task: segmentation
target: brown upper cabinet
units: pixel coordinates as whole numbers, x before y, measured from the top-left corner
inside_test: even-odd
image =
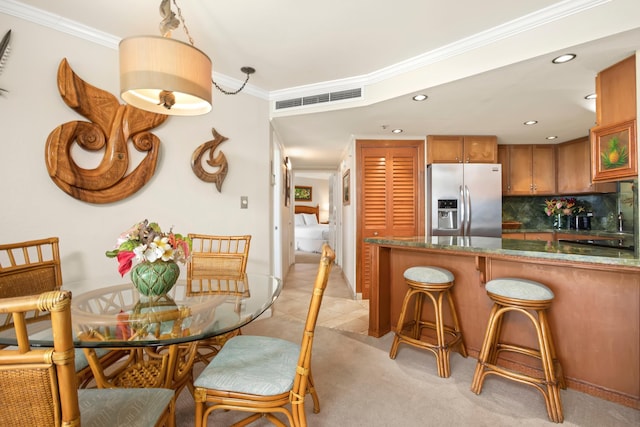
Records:
[[[596,120],[597,126],[605,126],[614,125],[623,122],[636,119],[636,61],[635,54],[599,72],[596,77]]]
[[[556,190],[556,158],[554,145],[504,145],[499,147],[500,152],[499,156],[503,171],[503,195],[541,195],[554,194]]]
[[[467,136],[445,135],[429,135],[427,138],[427,164],[438,163],[497,163],[497,136]]]
[[[596,78],[596,126],[591,129],[591,144],[592,180],[596,182],[616,181],[636,178],[638,174],[637,153],[638,144],[636,130],[637,105],[636,96],[636,83],[637,79],[636,56],[633,55],[599,72]]]
[[[593,183],[591,175],[591,150],[589,138],[586,136],[574,140],[559,144],[556,147],[557,175],[557,190],[558,194],[564,194],[603,193],[616,192],[616,183]]]

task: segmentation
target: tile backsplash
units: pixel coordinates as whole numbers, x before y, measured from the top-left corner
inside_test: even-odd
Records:
[[[637,226],[636,208],[637,204],[637,181],[634,182],[620,182],[618,193],[570,196],[555,196],[558,197],[575,197],[578,202],[587,207],[587,210],[592,212],[591,226],[592,230],[618,231],[618,213],[622,211],[624,231],[633,233]],[[553,198],[553,196],[505,196],[502,200],[502,211],[503,221],[518,221],[522,223],[522,228],[527,229],[545,230],[553,228],[553,218],[547,216],[544,211],[545,200]]]

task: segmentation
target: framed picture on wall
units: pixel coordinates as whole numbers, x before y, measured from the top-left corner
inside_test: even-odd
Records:
[[[312,201],[312,187],[308,186],[295,186],[295,201],[303,201],[308,202]]]
[[[289,206],[290,202],[290,195],[291,177],[291,173],[288,164],[288,156],[284,162],[283,168],[284,172],[283,178],[284,184],[283,188],[284,192],[284,202],[285,206]]]
[[[630,178],[637,177],[638,171],[637,167],[636,132],[636,120],[632,120],[614,125],[604,126],[592,129],[591,136],[592,155],[593,181],[609,181],[618,180],[622,178]]]
[[[342,183],[343,189],[343,205],[349,205],[350,203],[350,170],[347,170],[343,175]]]

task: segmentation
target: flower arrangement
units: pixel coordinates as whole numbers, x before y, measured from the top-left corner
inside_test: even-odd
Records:
[[[565,215],[572,215],[577,208],[576,202],[576,198],[561,198],[557,199],[545,200],[545,206],[544,211],[548,217],[549,216],[560,214]]]
[[[117,240],[117,248],[106,252],[106,257],[117,258],[119,264],[118,271],[123,277],[133,267],[133,263],[164,261],[175,261],[185,263],[190,256],[192,244],[188,237],[175,233],[170,229],[168,233],[163,232],[156,222],[149,223],[147,219],[134,225],[128,230],[122,233]]]

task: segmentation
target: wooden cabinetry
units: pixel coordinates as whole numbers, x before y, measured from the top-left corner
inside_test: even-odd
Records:
[[[500,155],[503,172],[503,195],[539,195],[554,194],[556,190],[556,158],[554,145],[507,145],[500,149]]]
[[[429,135],[427,138],[427,163],[497,163],[497,136],[467,136],[445,135]]]
[[[597,126],[606,126],[636,119],[636,61],[635,54],[599,72],[596,77],[596,120]]]
[[[554,240],[554,232],[522,232],[520,233],[503,233],[501,238],[508,239],[527,240],[550,241]]]
[[[637,158],[637,141],[636,128],[637,110],[636,87],[638,76],[636,68],[636,56],[633,55],[599,72],[596,78],[596,127],[591,128],[592,181],[599,182],[617,181],[637,178],[638,173]]]
[[[525,240],[526,236],[526,234],[524,233],[502,233],[502,236],[500,236],[504,239],[508,239]]]
[[[591,148],[589,138],[585,136],[574,140],[559,144],[556,147],[557,179],[557,192],[561,195],[571,195],[585,193],[601,193],[616,192],[616,183],[593,183],[591,177]]]
[[[456,288],[456,305],[465,308],[458,311],[459,320],[465,335],[465,344],[470,357],[477,357],[482,347],[486,324],[477,320],[488,318],[492,306],[488,302],[484,284],[489,280],[502,277],[520,277],[525,279],[542,281],[554,292],[552,332],[557,351],[566,369],[568,387],[635,408],[640,404],[640,349],[637,322],[640,305],[640,284],[637,266],[603,263],[601,257],[585,257],[580,261],[564,254],[557,256],[540,250],[540,256],[535,256],[526,249],[520,253],[493,249],[469,251],[468,247],[451,248],[433,247],[428,243],[407,247],[401,239],[396,242],[387,239],[374,253],[373,263],[376,274],[370,304],[369,335],[379,338],[395,328],[407,286],[402,273],[409,267],[417,265],[431,265],[455,271],[456,280],[464,285]],[[506,332],[510,339],[536,346],[535,333],[524,334],[511,330]],[[530,369],[539,369],[539,365],[523,358],[507,358],[502,353],[502,360],[525,365]],[[598,346],[597,356],[588,357],[576,349],[589,348],[596,343],[607,343]]]
[[[374,246],[364,242],[364,238],[379,236],[409,236],[424,235],[425,219],[424,207],[425,181],[424,140],[356,140],[356,185],[353,187],[359,189],[356,208],[356,292],[361,294],[363,299],[369,299],[372,279],[371,263]]]
[[[550,242],[554,241],[554,233],[552,232],[533,232],[531,233],[527,232],[525,237],[525,241],[526,240],[547,241]]]
[[[502,191],[503,195],[508,195],[510,188],[510,178],[509,174],[510,168],[509,145],[498,145],[498,161],[501,165],[502,179]]]

